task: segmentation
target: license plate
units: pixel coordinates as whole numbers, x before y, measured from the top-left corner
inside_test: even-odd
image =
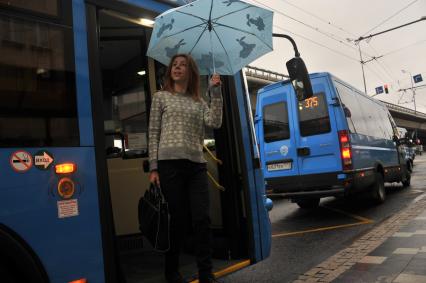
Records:
[[[280,163],[268,164],[267,166],[267,170],[269,171],[286,170],[291,169],[292,165],[292,162],[282,162]]]

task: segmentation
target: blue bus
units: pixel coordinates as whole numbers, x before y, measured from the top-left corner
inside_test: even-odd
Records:
[[[42,0],[38,1],[0,0],[0,147],[0,282],[89,282],[163,282],[162,255],[155,252],[139,232],[137,211],[138,201],[148,187],[148,174],[144,172],[143,165],[147,158],[147,129],[151,96],[161,85],[165,67],[145,56],[152,28],[151,21],[157,15],[177,5],[174,1],[132,0],[125,1],[105,0]],[[271,234],[262,173],[255,157],[254,137],[242,73],[224,78],[224,121],[221,129],[206,132],[205,148],[211,187],[213,246],[216,271],[218,276],[262,260],[270,254]],[[183,274],[191,277],[196,271],[191,254],[192,244],[189,230],[185,247],[186,253],[181,262]],[[202,89],[206,88],[207,78],[203,78]]]
[[[296,95],[289,81],[279,82],[260,89],[258,93],[256,112],[256,132],[259,139],[261,162],[265,177],[267,191],[290,199],[302,208],[312,208],[318,206],[320,198],[332,196],[349,196],[364,191],[368,191],[372,199],[378,203],[385,202],[385,193],[384,182],[401,182],[405,188],[410,185],[411,174],[409,161],[405,157],[402,139],[398,138],[397,127],[386,106],[382,103],[364,94],[347,83],[328,73],[316,73],[310,75],[314,96],[297,102]]]

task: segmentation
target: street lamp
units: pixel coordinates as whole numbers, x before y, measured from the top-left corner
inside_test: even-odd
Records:
[[[409,74],[410,78],[412,94],[413,94],[414,108],[415,114],[416,116],[416,106],[415,93],[414,84],[413,80],[414,80],[412,75],[411,72],[410,72],[406,70],[401,70],[401,72],[405,74]]]

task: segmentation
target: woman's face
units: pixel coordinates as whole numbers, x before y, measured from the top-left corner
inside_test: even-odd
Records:
[[[172,80],[176,83],[186,83],[188,79],[187,61],[186,58],[182,57],[176,57],[173,62],[172,65],[171,72],[171,76]]]

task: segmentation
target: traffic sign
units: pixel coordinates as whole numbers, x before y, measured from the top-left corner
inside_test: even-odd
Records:
[[[380,86],[375,88],[376,94],[380,94],[384,92],[383,87],[384,86]]]
[[[413,76],[413,79],[415,83],[418,83],[423,81],[422,76],[421,74],[416,74],[418,75]]]
[[[32,166],[33,162],[31,154],[25,151],[21,150],[20,150],[13,153],[10,158],[10,164],[12,168],[13,169],[17,172],[25,172],[29,170]]]
[[[34,163],[35,167],[41,170],[47,170],[53,162],[54,160],[53,155],[46,151],[42,150],[40,151],[38,151],[34,156]]]

